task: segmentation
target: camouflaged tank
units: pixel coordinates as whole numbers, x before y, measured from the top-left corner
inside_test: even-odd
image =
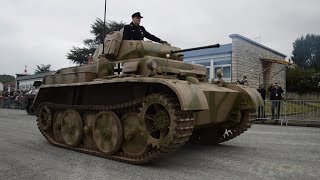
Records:
[[[250,128],[255,119],[255,109],[262,104],[262,99],[256,90],[247,86],[243,86],[232,83],[225,83],[220,72],[218,82],[209,83],[206,66],[182,62],[184,50],[166,45],[143,41],[122,40],[122,35],[118,31],[106,36],[104,54],[101,55],[102,48],[98,48],[95,54],[96,60],[93,64],[60,69],[56,74],[45,77],[44,81],[34,102],[34,106],[37,110],[37,120],[39,129],[45,138],[53,145],[71,150],[134,164],[141,164],[155,160],[179,149],[187,142],[206,144],[217,144],[234,138]]]

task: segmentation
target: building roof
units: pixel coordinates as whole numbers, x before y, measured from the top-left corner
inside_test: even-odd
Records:
[[[242,39],[257,46],[261,47],[272,52],[281,56],[285,58],[286,56],[287,58],[287,56],[279,52],[268,47],[261,44],[250,39],[238,34],[232,34],[228,37],[232,38],[237,37]]]
[[[196,57],[197,56],[202,56],[214,54],[231,53],[232,51],[232,44],[230,43],[231,44],[226,44],[222,45],[218,48],[211,48],[196,50],[192,51],[184,52],[184,58]]]
[[[26,80],[33,79],[42,78],[48,75],[51,75],[57,72],[55,71],[49,71],[51,72],[41,73],[36,74],[32,75],[28,75],[22,76],[16,78],[16,81]]]

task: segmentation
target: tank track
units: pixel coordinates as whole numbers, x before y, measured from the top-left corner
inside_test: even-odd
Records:
[[[194,123],[193,112],[187,112],[179,110],[175,115],[177,116],[176,120],[176,124],[174,138],[173,142],[164,147],[158,148],[153,147],[148,151],[141,155],[135,156],[123,153],[121,149],[117,152],[110,156],[107,156],[101,152],[96,149],[88,149],[86,146],[82,145],[79,147],[71,147],[65,144],[56,141],[52,134],[53,128],[53,124],[49,130],[42,130],[39,124],[39,120],[37,117],[37,124],[38,128],[42,134],[47,140],[51,145],[62,148],[92,155],[108,159],[114,160],[131,164],[142,164],[150,162],[158,159],[165,156],[169,153],[174,152],[186,143],[191,135],[194,127]],[[106,110],[112,111],[119,115],[129,112],[139,111],[140,108],[145,98],[141,99],[130,102],[116,105],[105,106],[97,105],[83,106],[85,105],[67,105],[48,103],[47,102],[39,104],[38,109],[42,106],[47,106],[53,111],[70,109],[75,110],[79,112],[86,112],[84,111],[96,112]],[[180,103],[176,105],[180,108]]]
[[[217,143],[222,143],[230,140],[235,138],[236,137],[240,135],[249,129],[254,124],[256,117],[255,109],[250,109],[249,112],[249,117],[250,118],[246,119],[233,127],[229,129],[228,127],[222,137],[218,137]]]
[[[230,140],[235,138],[240,135],[246,131],[253,125],[256,118],[256,112],[254,108],[252,109],[247,109],[244,111],[248,111],[248,118],[244,118],[241,122],[231,127],[226,128],[221,126],[216,126],[206,129],[206,130],[209,133],[205,134],[202,133],[206,131],[203,129],[198,130],[200,131],[194,133],[194,135],[190,138],[190,142],[191,142],[195,144],[199,144],[214,145],[222,143]]]

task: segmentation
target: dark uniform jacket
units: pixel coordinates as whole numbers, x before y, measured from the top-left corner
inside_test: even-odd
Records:
[[[144,37],[155,42],[161,43],[160,42],[162,41],[159,38],[153,35],[146,31],[144,27],[142,26],[137,26],[132,23],[128,24],[130,25],[126,25],[124,26],[123,37],[124,40],[143,40],[144,38]]]
[[[281,100],[283,99],[281,95],[284,91],[283,90],[279,85],[279,87],[271,86],[267,89],[270,91],[270,100]]]
[[[266,94],[266,89],[262,88],[260,88],[256,90],[260,93],[260,94],[263,100],[265,100]]]

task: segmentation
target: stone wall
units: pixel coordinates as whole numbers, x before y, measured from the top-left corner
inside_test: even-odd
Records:
[[[260,46],[247,40],[240,37],[231,35],[232,41],[232,82],[236,82],[239,78],[240,81],[245,74],[250,86],[258,89],[259,83],[259,75],[261,72],[260,78],[260,82],[263,83],[263,73],[261,73],[263,70],[261,58],[281,60],[285,60],[285,57],[278,54],[266,48]],[[286,72],[283,68],[286,66],[281,64],[272,63],[270,70],[269,78],[266,83],[266,87],[270,86],[271,82],[276,80],[280,82],[280,86],[285,89],[286,85]],[[282,68],[283,70],[275,76],[275,74],[281,70]]]

